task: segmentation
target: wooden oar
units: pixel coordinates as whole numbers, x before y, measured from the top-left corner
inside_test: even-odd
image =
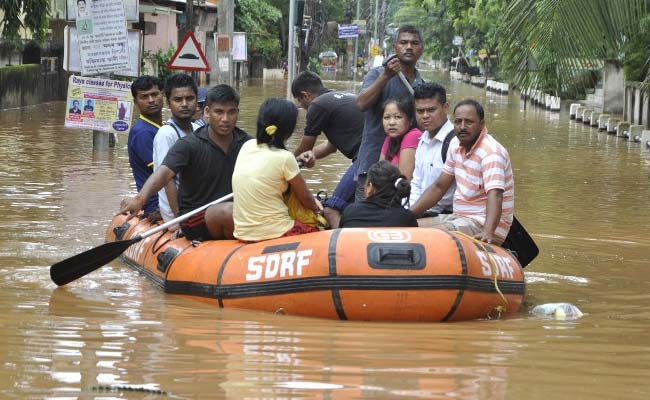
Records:
[[[150,236],[184,220],[204,210],[213,205],[230,200],[234,195],[231,193],[194,210],[169,221],[157,227],[136,236],[130,239],[106,243],[61,261],[52,265],[50,269],[50,275],[53,282],[60,286],[64,285],[86,275],[111,261],[119,256],[130,246]]]

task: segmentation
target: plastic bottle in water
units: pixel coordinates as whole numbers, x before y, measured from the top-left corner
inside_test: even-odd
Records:
[[[531,310],[531,314],[543,318],[561,320],[572,320],[577,319],[583,316],[583,314],[575,305],[568,303],[548,303],[536,306]]]

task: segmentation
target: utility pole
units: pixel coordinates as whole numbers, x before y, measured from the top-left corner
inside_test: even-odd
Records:
[[[185,10],[186,16],[186,27],[183,37],[188,33],[186,32],[193,32],[194,30],[194,19],[193,0],[186,0],[186,6]]]
[[[377,0],[375,0],[374,9],[374,32],[373,36],[375,40],[378,40],[378,15],[379,1]]]
[[[296,0],[290,0],[289,16],[288,35],[289,35],[288,42],[288,76],[287,83],[286,96],[287,100],[292,101],[291,85],[293,81],[295,72],[295,51],[294,47],[295,33],[296,9]]]
[[[227,84],[232,86],[232,57],[231,53],[232,45],[232,33],[234,30],[234,0],[220,0],[218,4],[217,13],[217,50],[218,78],[219,83]],[[220,42],[219,38],[223,39]]]
[[[354,56],[354,63],[355,67],[353,77],[353,90],[355,85],[356,81],[357,72],[356,69],[358,53],[358,48],[359,36],[357,35],[355,39]],[[360,0],[357,0],[356,5],[356,14],[355,18],[358,25],[359,22],[360,16]]]

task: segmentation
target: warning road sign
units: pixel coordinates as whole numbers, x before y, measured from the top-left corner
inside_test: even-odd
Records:
[[[211,69],[203,51],[202,51],[199,43],[192,32],[188,32],[175,53],[168,63],[167,68],[173,70],[204,71],[210,71]]]

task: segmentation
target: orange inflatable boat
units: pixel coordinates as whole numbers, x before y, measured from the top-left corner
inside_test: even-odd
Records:
[[[525,283],[522,269],[516,258],[502,248],[485,244],[461,234],[422,228],[346,228],[246,244],[235,240],[223,241],[190,242],[184,238],[173,239],[168,231],[152,235],[132,245],[123,253],[122,258],[128,265],[142,272],[167,293],[212,299],[220,306],[304,316],[348,320],[393,321],[456,321],[496,317],[514,313],[520,309],[525,293]],[[105,235],[108,241],[128,239],[153,228],[148,222],[135,218],[125,223],[125,215],[114,218]]]

